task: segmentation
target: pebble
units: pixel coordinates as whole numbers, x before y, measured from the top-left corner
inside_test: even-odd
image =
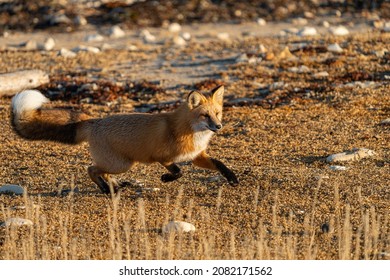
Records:
[[[183,233],[194,232],[195,230],[195,226],[189,223],[181,221],[172,221],[162,227],[162,232],[165,233],[170,233],[174,232],[179,233]]]
[[[191,38],[191,34],[189,32],[185,32],[181,34],[181,37],[187,41],[189,41]]]
[[[50,19],[50,23],[51,25],[64,24],[70,24],[71,22],[71,21],[65,14],[62,14],[58,15],[53,15]]]
[[[38,48],[42,50],[49,51],[53,50],[55,46],[55,42],[53,38],[50,37],[46,39],[45,40],[43,44],[38,46]]]
[[[116,26],[111,27],[108,32],[108,36],[111,38],[121,38],[125,36],[125,32],[117,25],[114,25]]]
[[[72,51],[77,53],[80,52],[88,52],[95,53],[95,54],[100,52],[100,49],[96,47],[80,45],[80,46],[77,47],[72,49]]]
[[[316,29],[313,27],[305,27],[301,29],[300,29],[297,34],[299,36],[314,36],[318,34]]]
[[[86,18],[80,15],[77,15],[74,20],[75,25],[80,26],[84,26],[88,24],[86,23],[88,23]]]
[[[288,71],[294,73],[299,73],[299,74],[303,73],[307,73],[311,71],[312,70],[308,67],[304,65],[302,65],[298,67],[292,67],[288,68]]]
[[[85,35],[84,41],[89,42],[99,42],[104,40],[104,37],[102,35],[98,34],[90,34],[86,36]]]
[[[38,43],[34,40],[28,40],[28,41],[22,44],[22,46],[23,46],[25,50],[37,50],[38,48]]]
[[[390,125],[390,118],[388,118],[386,119],[381,121],[380,124],[383,125]]]
[[[333,44],[328,45],[327,49],[329,52],[338,53],[342,53],[344,50],[338,45],[340,44],[335,43]]]
[[[0,226],[6,226],[4,227],[15,226],[24,226],[24,225],[28,226],[32,226],[33,224],[33,222],[32,221],[27,219],[19,218],[15,217],[17,218],[9,218],[4,222],[0,224]]]
[[[280,59],[286,59],[295,57],[290,51],[288,47],[287,46],[283,49],[284,50],[280,52],[277,57]]]
[[[328,162],[337,162],[352,161],[361,159],[373,156],[377,153],[369,149],[363,148],[356,148],[351,151],[348,151],[331,155],[326,158],[327,163]]]
[[[0,187],[0,194],[11,194],[20,195],[24,194],[25,191],[24,188],[18,185],[8,184],[9,185],[4,185]]]
[[[229,33],[225,32],[222,32],[217,34],[217,38],[221,40],[226,41],[230,39],[230,37]]]
[[[384,25],[383,29],[381,29],[385,32],[390,32],[390,22],[386,22]]]
[[[185,46],[187,43],[185,39],[180,36],[174,36],[173,41],[174,45],[181,47]]]
[[[180,32],[182,28],[180,24],[175,22],[173,23],[171,23],[168,28],[169,32],[174,33],[178,33]]]
[[[314,72],[313,77],[317,79],[324,78],[328,77],[329,75],[330,74],[326,71],[323,71],[319,72],[315,73]]]
[[[292,23],[295,25],[306,25],[308,22],[309,21],[305,18],[304,18],[298,17],[300,18],[296,18],[292,19]]]
[[[323,27],[328,28],[330,27],[330,25],[328,21],[323,21],[322,24]]]
[[[267,24],[266,20],[262,18],[258,18],[256,21],[258,25],[263,26],[265,26]]]
[[[140,35],[145,43],[152,43],[156,41],[156,37],[150,33],[147,29],[143,29],[140,34]]]
[[[332,35],[339,36],[344,36],[349,34],[349,30],[346,27],[342,26],[338,26],[334,27],[330,27],[329,30]]]
[[[73,58],[77,56],[77,54],[76,53],[65,48],[61,48],[58,54],[58,55],[62,56],[66,58]]]
[[[331,168],[329,169],[336,171],[340,171],[347,170],[348,168],[344,166],[334,165],[328,167]]]
[[[343,85],[339,86],[340,87],[349,87],[353,88],[357,87],[365,89],[368,88],[376,88],[379,84],[373,81],[367,81],[363,82],[359,81],[355,81],[353,82],[347,83]]]

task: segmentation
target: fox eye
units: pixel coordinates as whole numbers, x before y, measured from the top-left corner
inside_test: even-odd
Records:
[[[206,118],[210,118],[209,114],[205,113],[201,115],[202,117]]]

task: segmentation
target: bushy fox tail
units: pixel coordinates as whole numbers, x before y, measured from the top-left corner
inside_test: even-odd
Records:
[[[83,113],[76,112],[71,110],[59,109],[44,109],[40,107],[49,100],[38,90],[24,90],[13,97],[11,107],[11,123],[17,134],[26,139],[33,140],[47,140],[70,144],[77,144],[87,140],[89,132],[88,131],[88,122],[89,116]]]

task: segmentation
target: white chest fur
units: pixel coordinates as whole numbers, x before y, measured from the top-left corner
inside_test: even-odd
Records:
[[[174,159],[174,162],[180,162],[193,160],[199,153],[206,149],[213,133],[212,131],[208,130],[204,131],[200,131],[195,133],[194,132],[193,139],[194,150],[185,154],[182,154],[178,156]]]

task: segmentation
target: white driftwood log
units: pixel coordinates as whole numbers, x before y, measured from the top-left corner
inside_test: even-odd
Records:
[[[10,73],[0,74],[0,96],[11,96],[23,90],[37,87],[41,85],[49,82],[49,76],[44,71],[40,70],[24,70]]]

